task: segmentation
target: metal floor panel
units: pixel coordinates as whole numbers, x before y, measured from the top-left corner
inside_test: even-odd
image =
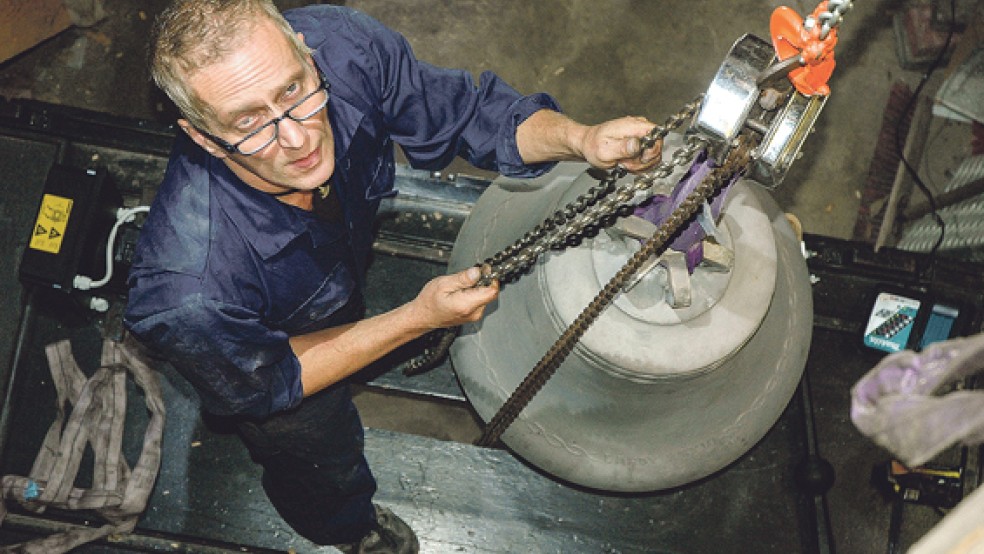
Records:
[[[789,475],[799,453],[798,415],[795,406],[755,449],[724,472],[696,484],[668,492],[643,495],[612,495],[580,490],[543,475],[503,451],[380,430],[368,430],[367,455],[379,481],[378,501],[391,507],[414,527],[426,552],[680,552],[718,552],[722,544],[742,544],[754,536],[760,552],[793,552],[801,550],[800,498]],[[165,365],[160,365],[168,414],[163,446],[163,465],[147,511],[137,531],[171,536],[177,545],[184,536],[208,543],[308,552],[323,550],[296,536],[277,515],[259,487],[260,472],[236,437],[208,426],[198,414],[198,402],[188,385]],[[2,466],[4,475],[27,473],[54,412],[54,396],[43,355],[43,344],[60,338],[71,338],[79,364],[91,371],[98,358],[99,332],[94,327],[65,325],[57,318],[47,317],[41,307],[18,380],[12,432]],[[125,450],[131,463],[139,452],[146,415],[137,389],[131,385]],[[78,486],[87,486],[84,464]]]
[[[795,485],[795,468],[804,458],[801,405],[794,400],[776,425],[759,444],[730,467],[702,481],[670,491],[649,494],[615,495],[582,490],[546,477],[507,452],[381,430],[367,431],[367,455],[379,481],[378,501],[391,507],[416,529],[426,552],[534,552],[709,553],[753,550],[760,553],[810,552],[811,532],[808,499]],[[161,365],[167,411],[163,465],[147,511],[138,527],[138,534],[160,535],[177,545],[185,538],[213,544],[303,553],[326,551],[296,536],[277,515],[259,487],[259,471],[235,436],[209,426],[199,415],[197,399],[186,382]],[[844,552],[853,552],[849,544],[879,544],[887,529],[889,506],[866,481],[872,463],[885,457],[878,448],[858,435],[851,440],[844,389],[869,366],[851,346],[852,334],[818,329],[809,366],[819,412],[820,451],[838,468],[837,483],[828,496],[833,529]],[[54,411],[54,395],[43,357],[43,343],[70,337],[81,365],[92,370],[98,356],[99,330],[89,325],[67,325],[40,307],[19,376],[10,437],[2,464],[3,474],[27,472]],[[128,460],[136,460],[146,418],[138,391],[131,385],[126,439]],[[925,526],[909,526],[912,541],[926,531]],[[884,526],[870,526],[871,514],[883,514]]]
[[[53,143],[0,135],[0,192],[0,262],[5,268],[0,274],[0,287],[4,291],[0,296],[0,328],[0,360],[9,361],[12,355],[21,310],[23,293],[14,273],[15,260],[19,260],[30,238],[30,231],[33,227],[44,181],[48,170],[55,161],[58,147]],[[5,375],[7,371],[0,371],[0,375]],[[1,386],[6,380],[0,378]],[[0,386],[1,391],[7,388]]]

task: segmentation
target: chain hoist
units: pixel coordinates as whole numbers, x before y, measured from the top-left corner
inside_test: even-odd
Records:
[[[704,151],[714,169],[672,212],[553,344],[489,422],[477,444],[492,446],[554,373],[594,321],[645,264],[662,254],[671,238],[733,177],[742,173],[773,189],[783,180],[831,92],[826,84],[834,68],[833,48],[837,40],[837,28],[852,5],[851,0],[824,0],[805,20],[789,8],[779,7],[770,20],[772,44],[748,34],[736,41],[706,93],[657,126],[640,141],[641,151],[650,148],[689,119],[684,146],[649,172],[627,181],[625,168],[618,167],[604,174],[597,184],[555,212],[510,245],[478,264],[483,271],[478,285],[512,282],[530,270],[544,252],[576,246],[634,211],[637,205],[656,194],[656,185],[678,169],[692,163],[698,153]],[[404,368],[406,374],[420,373],[444,356],[457,334],[457,329],[433,331],[428,340],[435,344]]]

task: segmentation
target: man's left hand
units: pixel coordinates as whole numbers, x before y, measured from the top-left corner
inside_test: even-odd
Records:
[[[581,124],[558,112],[544,109],[533,114],[516,129],[517,146],[524,162],[528,164],[564,160],[583,160],[596,167],[608,170],[620,165],[630,172],[641,172],[650,169],[661,161],[662,141],[658,142],[642,151],[641,141],[657,126],[645,118],[627,116],[590,126]]]
[[[662,142],[658,141],[650,148],[642,150],[641,141],[656,125],[643,117],[628,116],[587,127],[583,137],[581,151],[586,161],[597,168],[610,169],[620,165],[630,172],[643,172],[660,162]]]

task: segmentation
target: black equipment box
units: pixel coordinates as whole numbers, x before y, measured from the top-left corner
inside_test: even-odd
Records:
[[[121,196],[105,169],[82,169],[55,163],[48,173],[28,243],[24,251],[19,272],[21,280],[26,284],[69,292],[73,291],[73,279],[79,274],[98,277],[105,274],[107,239],[117,218],[116,213],[123,203]]]

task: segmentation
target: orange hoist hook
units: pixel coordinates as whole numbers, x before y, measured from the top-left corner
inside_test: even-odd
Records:
[[[830,89],[827,83],[835,68],[834,47],[837,42],[837,28],[820,24],[822,14],[828,14],[828,1],[822,1],[806,21],[791,8],[781,6],[774,11],[770,20],[770,31],[774,48],[780,65],[783,61],[795,64],[797,60],[799,66],[789,72],[788,77],[798,91],[806,96],[830,94]]]

